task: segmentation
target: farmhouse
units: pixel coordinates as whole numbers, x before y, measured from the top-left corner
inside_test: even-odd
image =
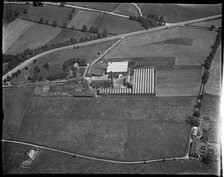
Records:
[[[107,68],[106,73],[111,73],[109,72],[118,73],[127,73],[128,69],[128,62],[126,61],[124,62],[109,62]]]

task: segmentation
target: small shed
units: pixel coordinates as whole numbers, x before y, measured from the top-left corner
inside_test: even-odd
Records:
[[[29,158],[33,160],[34,160],[37,152],[35,150],[31,149],[28,153]]]

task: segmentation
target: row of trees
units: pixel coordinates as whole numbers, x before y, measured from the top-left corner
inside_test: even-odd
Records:
[[[78,38],[71,38],[65,42],[57,43],[46,44],[42,46],[35,49],[27,49],[23,52],[15,55],[5,54],[3,54],[3,63],[7,63],[7,67],[5,69],[3,73],[3,75],[17,66],[28,59],[43,52],[56,48],[57,48],[69,45],[76,44],[81,42],[92,41],[90,40],[100,39],[104,37],[101,33],[100,33],[96,35],[86,36],[82,36]],[[7,82],[12,80],[12,77],[8,76],[8,78],[3,82]],[[35,64],[35,59],[34,62]]]
[[[204,73],[202,77],[201,88],[199,94],[197,98],[197,103],[195,106],[196,109],[192,116],[189,116],[187,120],[192,126],[199,126],[199,118],[201,114],[199,111],[199,110],[202,106],[203,92],[204,86],[207,82],[209,77],[209,70],[211,66],[212,61],[219,46],[221,41],[221,28],[219,28],[218,33],[216,37],[215,43],[211,46],[212,51],[211,52],[209,56],[205,59],[205,63],[202,65],[204,68]],[[212,154],[207,153],[203,155],[202,156],[202,162],[208,164],[212,163],[215,159],[215,156]],[[208,140],[209,132],[205,131],[203,131],[203,134],[201,138],[202,141],[207,142]]]
[[[201,84],[204,85],[206,84],[209,78],[209,70],[211,66],[212,61],[219,46],[221,41],[221,28],[219,28],[218,33],[216,37],[215,43],[211,46],[212,51],[211,52],[207,58],[205,60],[204,64],[202,65],[204,68],[204,72],[202,78]],[[195,106],[196,110],[193,114],[193,115],[188,118],[187,121],[193,126],[199,126],[199,120],[200,114],[199,109],[200,109],[202,105],[201,101],[203,97],[203,90],[200,90],[199,94],[197,98],[197,104]],[[201,85],[201,89],[204,89],[203,85],[202,87]]]
[[[139,21],[142,25],[144,28],[149,29],[150,27],[154,27],[161,26],[165,25],[165,18],[161,16],[159,16],[155,14],[150,14],[146,17],[148,18],[137,16],[139,17],[133,16],[129,16],[129,19]]]

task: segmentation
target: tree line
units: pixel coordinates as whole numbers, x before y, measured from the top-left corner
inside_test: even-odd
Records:
[[[204,67],[204,71],[203,75],[201,79],[201,85],[198,97],[197,98],[197,102],[195,106],[195,112],[186,119],[186,122],[193,126],[199,127],[200,123],[199,117],[201,116],[200,109],[202,106],[202,101],[203,97],[204,89],[205,84],[208,82],[209,76],[209,70],[211,66],[212,61],[214,58],[216,52],[221,42],[221,27],[220,27],[217,34],[216,39],[214,43],[211,47],[212,50],[211,51],[208,57],[207,57],[202,65]],[[208,164],[212,163],[215,159],[214,155],[206,153],[207,154],[202,155],[201,161],[205,163]],[[202,141],[207,142],[208,140],[209,132],[203,131],[203,133],[201,139]]]
[[[129,16],[129,19],[137,21],[141,23],[144,28],[149,29],[151,27],[164,26],[166,22],[165,23],[165,18],[162,16],[160,16],[156,14],[147,14],[149,15],[145,18],[146,17],[142,17],[138,16],[139,17],[133,16]]]

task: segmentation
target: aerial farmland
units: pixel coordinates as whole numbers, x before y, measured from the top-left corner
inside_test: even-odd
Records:
[[[2,78],[3,100],[3,121],[2,150],[3,174],[118,174],[202,174],[221,175],[221,113],[220,109],[221,99],[221,86],[222,70],[221,59],[222,11],[221,4],[172,4],[108,2],[76,2],[4,1],[3,23],[2,30],[3,74]]]

